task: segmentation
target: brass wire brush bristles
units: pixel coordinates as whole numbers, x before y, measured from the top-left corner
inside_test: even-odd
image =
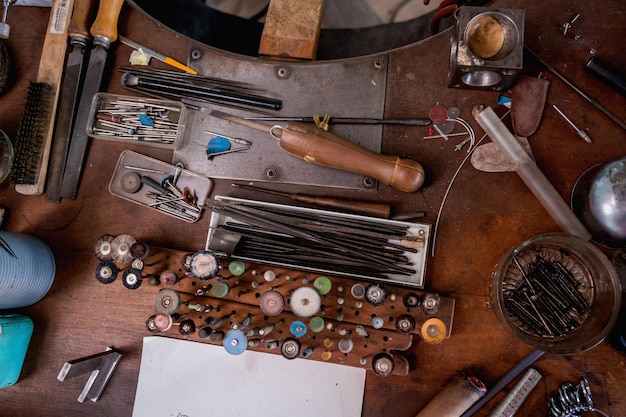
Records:
[[[36,184],[39,178],[43,155],[42,154],[46,132],[50,115],[50,106],[53,96],[53,88],[46,83],[38,82],[31,82],[28,88],[27,99],[24,112],[20,121],[15,141],[15,157],[10,181],[15,185],[29,185]]]

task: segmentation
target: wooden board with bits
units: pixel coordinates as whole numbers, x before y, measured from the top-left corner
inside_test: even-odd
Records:
[[[191,253],[151,246],[128,235],[102,235],[96,243],[96,277],[101,283],[112,284],[120,275],[123,285],[132,290],[141,290],[142,285],[157,285],[160,289],[155,300],[155,313],[146,318],[146,328],[152,333],[221,345],[231,354],[238,355],[249,349],[283,355],[286,359],[305,358],[364,368],[380,376],[409,374],[409,361],[399,353],[408,350],[417,339],[430,344],[437,344],[450,337],[455,305],[455,299],[427,291],[298,271],[236,260],[219,259],[210,249]]]

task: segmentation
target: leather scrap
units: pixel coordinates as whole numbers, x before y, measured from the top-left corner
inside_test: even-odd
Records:
[[[478,146],[473,152],[471,158],[472,166],[480,171],[489,172],[504,172],[515,171],[516,167],[506,155],[500,150],[499,145],[493,142],[489,142]],[[515,136],[518,141],[525,151],[534,159],[532,153],[528,139],[524,137]]]
[[[511,101],[511,117],[513,129],[516,135],[523,137],[530,137],[536,130],[541,120],[545,105],[549,83],[547,80],[539,78],[525,76],[521,76],[518,81],[510,90],[512,94]]]

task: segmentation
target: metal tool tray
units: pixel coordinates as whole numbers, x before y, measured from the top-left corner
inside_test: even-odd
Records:
[[[130,166],[161,171],[167,174],[149,173],[142,173],[160,183],[162,176],[169,174],[174,174],[177,166],[128,150],[121,153],[117,164],[109,184],[109,190],[111,194],[132,202],[152,209],[175,218],[177,217],[157,209],[149,206],[154,200],[147,196],[145,190],[149,188],[143,185],[140,190],[134,193],[130,193],[123,190],[121,186],[121,179],[123,175],[129,172],[139,172],[125,167]],[[207,178],[182,168],[177,184],[180,188],[187,187],[195,191],[197,196],[197,206],[202,207],[212,188],[213,182]],[[181,220],[193,223],[196,221],[189,221],[182,219]]]
[[[87,125],[86,130],[88,136],[95,139],[136,144],[145,146],[176,150],[182,145],[186,127],[188,115],[188,110],[183,104],[177,101],[154,99],[105,93],[97,93],[93,98]],[[97,124],[97,113],[111,103],[117,101],[126,101],[172,108],[178,110],[179,114],[178,121],[176,127],[176,137],[172,143],[165,143],[145,140],[124,138],[111,135],[94,133],[93,129]]]
[[[282,261],[278,259],[274,262],[247,257],[233,255],[232,259],[238,259],[292,269],[366,280],[406,286],[417,288],[424,288],[424,282],[427,256],[430,238],[431,225],[423,223],[411,223],[336,212],[332,211],[307,208],[295,206],[220,196],[215,196],[214,201],[221,202],[244,203],[248,206],[259,208],[271,208],[303,214],[311,214],[340,219],[366,220],[381,225],[385,225],[407,227],[407,231],[410,235],[422,237],[425,245],[415,253],[405,252],[404,255],[408,258],[416,272],[411,276],[392,274],[388,275],[388,279],[383,279],[357,274],[346,273],[330,270],[307,267]],[[218,226],[223,225],[228,221],[237,221],[230,217],[213,212],[211,217],[207,241],[207,247],[219,253],[224,251],[219,247],[224,243],[214,238]]]
[[[194,46],[190,52],[189,64],[205,76],[233,81],[249,83],[274,98],[282,100],[283,106],[279,112],[260,115],[289,116],[308,116],[329,114],[334,117],[384,118],[385,98],[388,68],[388,56],[384,54],[371,56],[366,58],[336,62],[301,62],[281,60],[243,59],[239,56],[215,55],[204,47]],[[259,115],[247,110],[207,103],[201,111],[190,111],[187,136],[182,146],[174,153],[174,160],[184,162],[188,168],[212,178],[259,182],[282,183],[365,190],[376,190],[379,183],[362,175],[304,162],[301,158],[291,155],[280,148],[279,143],[267,134],[211,116],[209,111],[216,110],[242,117]],[[332,125],[330,131],[376,153],[381,153],[383,125],[346,125]],[[233,153],[214,158],[209,163],[201,146],[194,142],[203,142],[204,147],[208,139],[205,130],[224,135],[248,140],[254,143],[249,151]],[[214,65],[218,57],[220,65]]]

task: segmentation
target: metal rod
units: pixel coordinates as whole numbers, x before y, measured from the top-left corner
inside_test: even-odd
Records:
[[[276,207],[270,208],[264,207],[263,211],[277,214],[290,216],[291,218],[319,222],[341,226],[350,226],[364,230],[377,231],[386,234],[393,234],[399,237],[406,236],[409,225],[387,224],[381,224],[376,221],[365,218],[356,219],[337,216],[331,212],[325,211],[312,214],[297,212],[287,208]]]
[[[445,135],[434,135],[424,136],[423,138],[424,140],[433,139],[437,139],[446,137],[461,136],[466,136],[469,134],[466,132],[460,132],[456,133],[452,133]]]
[[[228,114],[217,110],[210,111],[210,115],[234,123],[271,134],[272,126],[267,125],[240,117]]]
[[[365,253],[360,245],[355,245],[345,242],[341,242],[336,239],[313,232],[307,230],[289,223],[289,219],[284,216],[274,214],[269,216],[261,210],[248,207],[224,205],[220,207],[214,207],[218,212],[224,209],[232,215],[237,215],[244,216],[248,222],[257,223],[257,226],[269,225],[283,231],[285,233],[292,234],[299,237],[332,248],[330,249],[341,250],[362,259],[370,259],[374,258],[383,263],[389,263],[389,260],[371,253]]]
[[[265,252],[266,254],[270,253],[281,257],[288,254],[300,253],[307,256],[319,263],[321,258],[326,262],[336,260],[343,264],[356,263],[363,269],[364,267],[375,269],[379,267],[380,263],[370,263],[366,260],[355,260],[353,256],[343,254],[336,251],[330,252],[326,250],[318,248],[312,245],[303,245],[301,241],[296,239],[291,242],[287,242],[277,237],[262,230],[254,229],[240,228],[234,225],[228,225],[224,226],[219,226],[219,228],[236,233],[246,238],[244,244],[236,249],[245,251],[252,248],[270,247]]]
[[[222,89],[207,85],[202,85],[198,82],[194,83],[174,78],[167,80],[157,77],[152,77],[149,75],[139,74],[134,71],[129,71],[124,74],[121,79],[122,85],[128,88],[140,90],[148,90],[154,94],[169,95],[177,97],[185,97],[232,104],[236,105],[258,107],[273,110],[279,110],[282,105],[282,101],[240,91],[234,91],[231,89]]]
[[[560,79],[582,97],[594,106],[617,124],[623,129],[626,130],[626,124],[610,112],[601,104],[597,101],[588,95],[579,88],[547,63],[533,51],[525,45],[525,49],[532,55],[544,66],[552,73]]]
[[[386,224],[382,225],[380,224],[365,218],[359,219],[340,217],[335,216],[328,212],[320,213],[315,215],[311,215],[304,213],[297,213],[288,209],[274,208],[273,212],[286,214],[291,216],[297,218],[341,226],[350,226],[364,230],[377,231],[386,234],[393,234],[399,237],[406,236],[406,232],[409,226],[408,225]]]
[[[309,195],[285,192],[249,185],[238,184],[232,183],[232,187],[291,198],[293,200],[316,205],[321,207],[338,209],[371,216],[386,218],[390,216],[392,208],[389,204],[369,202],[365,201],[351,200],[339,198]]]
[[[537,360],[543,356],[545,352],[540,350],[533,350],[524,358],[504,375],[493,387],[487,394],[475,403],[465,412],[460,417],[469,417],[473,415],[485,405],[489,401],[499,393],[503,389],[507,386],[518,376],[533,364]]]
[[[136,66],[132,66],[128,67],[120,67],[119,72],[130,72],[140,74],[146,74],[152,77],[167,80],[175,79],[187,83],[191,82],[216,87],[238,91],[263,91],[249,83],[245,82],[229,80],[213,77],[200,75],[194,76],[186,73],[182,73],[165,69],[148,68],[144,68]]]
[[[588,134],[582,129],[575,125],[558,107],[554,104],[552,106],[563,119],[573,128],[582,139],[589,143],[592,143],[592,141]]]
[[[204,133],[224,138],[232,142],[250,147],[252,146],[252,142],[244,139],[232,137],[217,133],[208,130],[204,130]]]
[[[379,124],[401,125],[416,126],[428,126],[432,123],[430,119],[422,118],[391,119],[344,117],[331,117],[328,122],[330,124],[353,124],[357,125],[364,124],[368,125]],[[315,118],[311,117],[288,117],[261,116],[257,117],[245,117],[246,120],[257,121],[291,121],[307,123],[315,123]]]
[[[292,247],[292,249],[302,251],[302,246],[313,246],[316,250],[320,250],[323,257],[340,255],[347,256],[350,260],[359,259],[363,262],[371,263],[377,267],[402,273],[416,273],[413,269],[401,265],[408,262],[404,254],[415,249],[402,247],[398,248],[394,247],[385,239],[379,239],[365,238],[360,234],[351,233],[349,228],[345,226],[338,231],[335,225],[326,223],[318,219],[301,218],[291,213],[277,213],[260,209],[255,209],[237,204],[214,207],[215,211],[227,210],[234,219],[244,223],[244,225],[228,223],[232,230],[243,227],[245,231],[237,231],[241,233],[263,234],[277,245],[281,244],[283,234],[290,236],[289,240],[290,244],[296,243],[293,238],[301,239],[308,244]],[[395,238],[400,241],[407,234],[403,234]]]

